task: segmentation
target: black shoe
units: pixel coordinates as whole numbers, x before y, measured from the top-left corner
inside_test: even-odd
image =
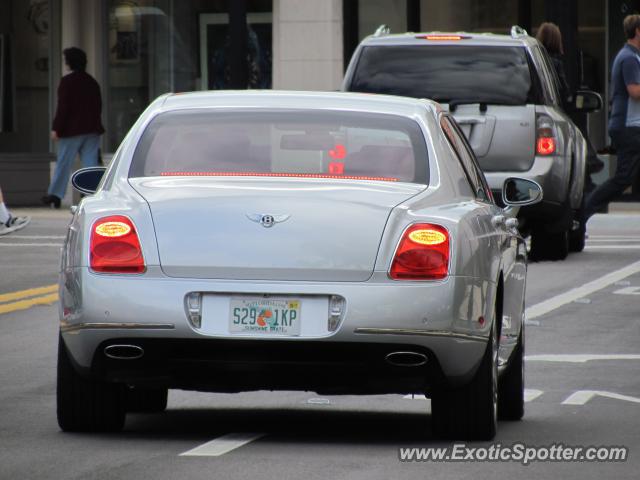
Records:
[[[47,206],[54,208],[59,209],[61,205],[61,199],[58,197],[54,195],[46,195],[41,198],[42,203]]]

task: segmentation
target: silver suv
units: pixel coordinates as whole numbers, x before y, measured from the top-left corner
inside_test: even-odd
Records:
[[[346,91],[389,94],[434,99],[447,107],[468,139],[496,198],[506,178],[513,176],[526,177],[539,183],[545,193],[543,202],[521,209],[519,216],[521,233],[532,236],[531,255],[537,259],[561,260],[570,252],[584,249],[585,229],[580,223],[585,175],[587,147],[583,135],[564,110],[559,92],[559,83],[552,63],[545,49],[521,28],[513,27],[510,35],[459,33],[410,33],[391,35],[382,26],[375,34],[363,40],[353,55],[346,73],[342,89]],[[571,109],[583,112],[594,111],[602,107],[602,100],[596,92],[580,91],[574,94]]]

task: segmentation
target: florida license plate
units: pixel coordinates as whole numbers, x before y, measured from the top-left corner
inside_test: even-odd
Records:
[[[273,335],[282,335],[295,336],[300,335],[301,307],[301,301],[297,299],[282,299],[258,297],[238,297],[230,299],[229,330],[232,333],[239,333]]]

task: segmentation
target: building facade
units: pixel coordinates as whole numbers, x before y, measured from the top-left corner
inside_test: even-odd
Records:
[[[0,184],[12,204],[35,204],[48,186],[50,163],[55,158],[55,145],[49,139],[51,120],[55,109],[57,84],[63,73],[62,49],[75,45],[88,52],[88,71],[101,83],[103,98],[103,122],[107,131],[102,140],[102,152],[107,160],[142,111],[158,94],[206,89],[251,88],[310,90],[336,90],[340,85],[346,64],[359,41],[384,23],[394,32],[438,30],[507,33],[512,25],[519,24],[532,33],[542,21],[555,21],[563,32],[568,76],[572,87],[589,87],[607,97],[610,60],[623,42],[621,18],[639,8],[640,1],[598,0],[387,0],[2,0],[0,6]],[[591,138],[597,149],[606,146],[606,110],[588,118]]]

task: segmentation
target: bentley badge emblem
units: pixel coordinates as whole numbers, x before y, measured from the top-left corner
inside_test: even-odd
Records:
[[[254,222],[259,223],[265,228],[269,228],[278,223],[283,222],[290,218],[289,214],[276,215],[266,214],[259,214],[246,214],[247,218]]]

